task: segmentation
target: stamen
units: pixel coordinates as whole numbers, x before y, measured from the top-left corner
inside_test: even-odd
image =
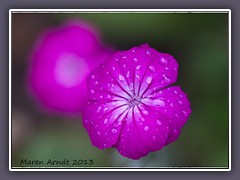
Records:
[[[129,107],[133,107],[139,105],[137,104],[141,103],[141,98],[137,96],[135,96],[131,97],[131,98],[127,100],[127,105],[128,103]]]

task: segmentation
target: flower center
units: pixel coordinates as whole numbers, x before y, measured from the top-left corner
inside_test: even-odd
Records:
[[[139,105],[137,104],[141,103],[141,98],[137,96],[135,96],[131,97],[131,98],[127,100],[127,105],[128,103],[129,107],[133,107]]]

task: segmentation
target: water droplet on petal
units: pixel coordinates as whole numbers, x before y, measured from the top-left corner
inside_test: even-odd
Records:
[[[143,110],[143,114],[148,115],[149,114],[147,110]]]
[[[151,54],[149,50],[147,50],[146,53],[146,55],[150,56]]]
[[[123,64],[123,68],[126,68],[126,64]]]
[[[105,149],[107,146],[105,143],[104,145]]]
[[[89,91],[93,94],[96,92],[93,90]]]
[[[158,125],[162,125],[162,122],[159,120],[156,121]]]
[[[101,134],[98,130],[97,134],[100,136]]]
[[[111,133],[112,132],[114,134],[118,133],[117,132],[117,129],[112,129]]]
[[[103,97],[101,94],[100,96],[101,100]]]
[[[141,117],[142,118],[140,118],[143,123],[145,121],[145,119]]]
[[[90,78],[95,79],[95,76],[93,75],[90,76],[92,77]]]
[[[101,106],[99,107],[98,108],[96,112],[99,113],[100,112],[102,107]]]
[[[100,83],[97,81],[96,80],[94,84],[97,85]]]
[[[136,68],[136,70],[139,70],[141,67],[141,65],[137,65]]]
[[[107,124],[108,123],[108,119],[106,119],[108,118],[104,119],[104,124]]]
[[[112,70],[115,71],[117,69],[114,67],[112,67]]]
[[[122,56],[122,59],[126,59],[128,57],[126,56]]]
[[[182,111],[182,112],[185,117],[189,115],[188,114],[186,111]]]
[[[124,81],[124,76],[120,74],[119,75],[118,77],[120,81]]]
[[[179,100],[178,102],[181,106],[183,103],[183,102]]]
[[[133,58],[134,62],[138,62],[138,59],[137,58]]]
[[[174,94],[178,94],[178,93],[175,89]]]
[[[149,68],[154,74],[155,70],[155,67],[153,66],[149,66]]]
[[[130,76],[130,72],[128,71],[126,75],[127,78],[131,77]]]
[[[160,63],[164,65],[167,65],[168,63],[166,59],[162,57],[160,60]]]
[[[146,83],[149,84],[152,82],[152,77],[150,75],[148,78],[147,76]]]
[[[170,80],[164,73],[163,75],[165,82],[170,82]]]
[[[170,103],[170,107],[173,107],[173,103]]]
[[[175,117],[180,118],[180,117],[176,112]]]
[[[157,138],[156,137],[156,136],[152,136],[152,138],[155,142]]]
[[[148,131],[149,129],[148,125],[147,127],[146,125],[144,128],[145,131]]]

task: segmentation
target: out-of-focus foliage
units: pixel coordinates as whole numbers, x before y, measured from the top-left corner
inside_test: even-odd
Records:
[[[12,150],[13,166],[20,166],[20,159],[42,160],[46,162],[49,158],[58,160],[69,159],[94,159],[94,167],[145,166],[163,167],[167,166],[188,167],[228,167],[228,117],[229,113],[228,108],[228,52],[228,14],[212,13],[87,13],[71,14],[64,13],[60,14],[13,14],[13,36],[12,83],[12,108],[21,110],[28,114],[31,125],[22,127],[18,126],[24,120],[13,115],[14,121],[18,121],[16,129],[20,127],[22,131],[32,131],[22,138],[18,133],[19,142]],[[93,23],[99,28],[102,35],[103,41],[114,46],[115,48],[124,50],[143,43],[147,43],[155,49],[172,54],[179,63],[179,76],[176,85],[180,85],[187,94],[191,103],[192,115],[182,130],[182,134],[178,140],[159,151],[151,154],[137,161],[129,160],[121,156],[114,149],[100,150],[92,146],[87,134],[81,124],[81,117],[73,120],[42,113],[28,96],[25,90],[25,80],[27,61],[27,56],[39,32],[49,27],[60,23],[67,18],[82,18]],[[24,25],[26,21],[34,26],[38,24],[37,28],[28,28]],[[25,41],[29,36],[31,40]]]

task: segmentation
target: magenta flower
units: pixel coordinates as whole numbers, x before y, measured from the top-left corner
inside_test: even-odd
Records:
[[[146,155],[150,152],[159,150],[166,145],[174,141],[179,137],[181,129],[189,117],[191,112],[189,101],[179,86],[167,87],[176,81],[178,70],[178,65],[175,59],[169,54],[159,52],[145,44],[126,51],[120,51],[115,53],[107,59],[107,61],[92,71],[91,75],[88,77],[87,81],[89,92],[89,100],[83,114],[83,124],[88,132],[93,145],[101,149],[112,147],[116,148],[120,154],[128,158],[134,159],[138,159]]]
[[[85,22],[74,20],[65,23],[59,27],[53,28],[45,32],[39,39],[34,48],[30,58],[30,64],[28,76],[28,86],[34,98],[46,110],[54,112],[63,113],[70,115],[75,115],[81,112],[87,100],[87,91],[86,78],[92,69],[96,67],[108,57],[111,51],[103,45],[95,28]]]

